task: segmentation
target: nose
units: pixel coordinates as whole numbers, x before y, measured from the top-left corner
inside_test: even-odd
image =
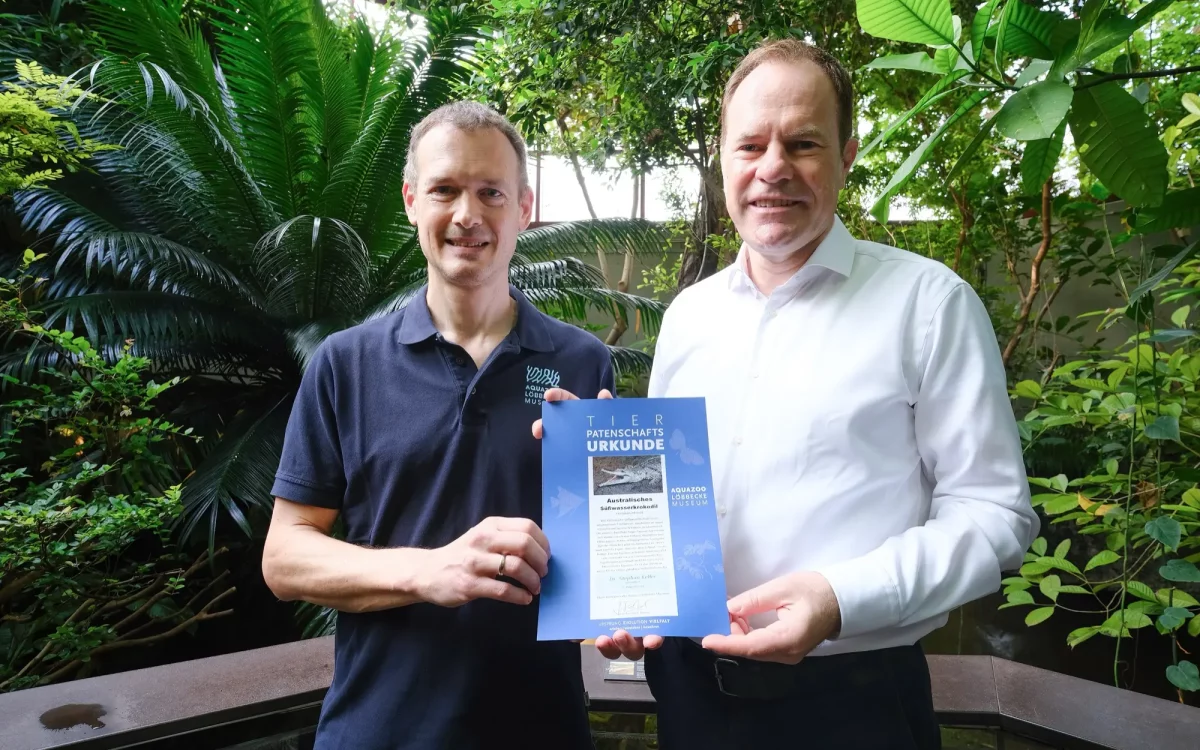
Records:
[[[773,183],[784,182],[793,178],[794,171],[783,144],[776,140],[772,140],[763,154],[759,159],[756,170],[756,178],[764,182]]]
[[[468,191],[463,191],[456,202],[453,220],[459,226],[469,229],[479,225],[482,220],[480,206],[475,195]]]

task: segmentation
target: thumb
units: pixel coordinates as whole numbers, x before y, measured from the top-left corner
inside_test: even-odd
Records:
[[[545,401],[550,402],[572,400],[578,400],[578,397],[572,393],[562,388],[550,388],[544,392],[543,397]]]
[[[790,591],[782,579],[773,579],[729,599],[727,605],[728,612],[736,617],[747,618],[756,614],[773,611],[790,602]]]
[[[597,397],[599,399],[613,399],[613,395],[611,393],[608,389],[602,389],[599,393]]]

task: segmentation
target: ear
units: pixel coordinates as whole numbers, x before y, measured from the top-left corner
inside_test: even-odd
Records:
[[[526,229],[531,222],[535,197],[532,188],[526,186],[522,192],[519,203],[520,209],[520,230]]]
[[[852,138],[847,141],[842,154],[842,180],[843,186],[856,158],[859,146],[859,140]]]
[[[414,206],[415,200],[415,187],[406,181],[402,184],[402,191],[406,213],[411,224],[417,225]]]

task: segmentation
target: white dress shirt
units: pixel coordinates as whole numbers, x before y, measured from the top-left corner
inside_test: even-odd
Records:
[[[769,296],[763,296],[745,272],[745,248],[731,266],[681,292],[668,308],[661,326],[649,388],[650,397],[706,397],[714,489],[729,596],[791,572],[812,569],[826,576],[839,600],[841,633],[812,652],[817,655],[911,644],[946,622],[949,610],[998,589],[1002,571],[1018,568],[1040,525],[1031,504],[1021,447],[996,338],[985,308],[971,287],[941,263],[893,247],[856,240],[836,217],[833,228],[805,265]],[[755,628],[775,620],[774,612],[749,618]]]

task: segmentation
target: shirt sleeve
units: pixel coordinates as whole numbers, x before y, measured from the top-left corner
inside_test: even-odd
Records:
[[[300,503],[334,509],[340,508],[345,492],[345,474],[340,447],[334,397],[335,393],[334,374],[327,346],[321,345],[305,372],[289,417],[280,462],[272,489],[273,496]]]
[[[834,589],[841,612],[842,626],[837,638],[848,638],[885,628],[907,625],[940,615],[998,589],[1002,572],[1020,567],[1024,553],[1040,531],[1040,520],[1032,508],[1019,435],[1007,390],[1006,375],[991,322],[981,301],[969,286],[961,283],[948,294],[934,315],[926,335],[914,414],[916,439],[924,470],[933,483],[929,521],[891,538],[865,555],[818,568]]]

